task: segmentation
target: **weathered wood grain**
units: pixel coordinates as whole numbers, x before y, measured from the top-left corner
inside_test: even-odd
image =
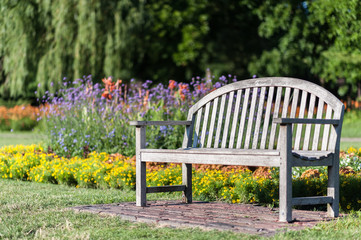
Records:
[[[297,79],[289,78],[261,78],[241,81],[224,86],[208,94],[191,107],[188,113],[187,121],[131,121],[130,125],[136,125],[136,206],[146,206],[146,193],[177,191],[183,191],[183,200],[188,203],[192,203],[192,164],[211,164],[257,166],[271,166],[280,167],[280,210],[279,221],[292,221],[292,206],[310,204],[328,204],[328,213],[332,218],[339,215],[339,155],[340,139],[344,110],[343,104],[334,96],[326,90],[312,83]],[[297,166],[328,166],[328,181],[327,196],[292,198],[292,168]],[[152,125],[186,125],[182,149],[145,149],[146,127]],[[146,162],[169,162],[182,164],[182,185],[172,186],[146,187]],[[311,125],[315,125],[313,138],[311,136]],[[317,113],[315,119],[313,113],[317,102]],[[292,141],[294,136],[295,143],[292,148]],[[307,106],[307,118],[304,118]],[[321,150],[319,150],[319,141],[321,141]],[[277,93],[273,102],[276,87]],[[322,112],[326,105],[326,113]],[[303,125],[306,126],[303,134]],[[299,103],[300,92],[302,95]],[[293,128],[296,128],[293,136]]]
[[[274,91],[274,87],[270,87],[269,90],[267,101],[266,111],[264,121],[262,133],[261,143],[260,147],[261,149],[265,149],[266,147],[268,132],[270,117],[273,100]]]
[[[229,144],[229,148],[234,148],[235,139],[236,135],[237,126],[238,122],[238,118],[240,107],[241,100],[242,96],[242,90],[238,90],[237,93],[236,101],[235,106],[235,111],[233,115],[233,120],[231,132]]]
[[[223,129],[223,136],[222,140],[221,147],[224,148],[226,147],[229,130],[230,118],[231,120],[232,113],[232,109],[234,97],[234,92],[230,92],[228,101],[228,105],[226,115],[225,123]]]

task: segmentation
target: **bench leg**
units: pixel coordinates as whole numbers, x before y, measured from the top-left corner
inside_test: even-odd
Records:
[[[328,179],[327,196],[329,196],[333,198],[333,202],[331,204],[327,204],[327,212],[329,217],[338,217],[339,213],[339,166],[338,161],[334,161],[338,163],[328,167]]]
[[[290,150],[292,146],[292,125],[281,125],[280,130],[280,143],[279,141],[280,147],[281,159],[280,164],[279,187],[279,221],[284,222],[292,222],[292,171],[291,154]]]
[[[137,163],[136,172],[136,206],[142,206],[142,207],[146,206],[146,163],[144,162],[140,162],[140,164]]]
[[[137,127],[136,130],[136,206],[140,206],[142,207],[146,206],[146,162],[142,162],[141,159],[140,149],[145,148],[145,139],[146,131],[145,127]]]
[[[287,166],[282,166],[282,164],[280,168],[279,197],[279,221],[284,222],[291,222],[292,220],[292,168],[288,168]]]
[[[185,191],[183,193],[183,201],[186,203],[192,203],[192,164],[184,164],[183,162],[182,167],[182,182],[186,187]]]

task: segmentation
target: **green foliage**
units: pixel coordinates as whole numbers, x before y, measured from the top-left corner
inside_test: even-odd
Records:
[[[215,76],[232,72],[242,79],[255,74],[259,76],[290,76],[304,78],[324,85],[342,97],[361,97],[361,32],[360,28],[361,6],[359,0],[341,0],[336,2],[328,0],[305,1],[277,0],[253,1],[249,0],[235,1],[227,0],[219,1],[196,0],[176,1],[166,0],[148,1],[142,0],[130,1],[73,0],[53,1],[29,0],[2,0],[0,4],[0,90],[1,98],[12,99],[19,97],[26,99],[35,98],[34,91],[38,90],[38,95],[53,87],[55,93],[62,85],[62,78],[74,79],[93,74],[96,80],[106,76],[111,76],[128,81],[132,77],[141,80],[149,79],[165,83],[170,79],[184,82],[192,76],[203,74],[206,68],[210,68]]]
[[[216,75],[227,73],[231,71],[239,76],[249,77],[246,68],[249,57],[254,54],[254,49],[258,49],[257,17],[250,9],[257,6],[249,1],[233,2],[197,0],[177,1],[164,0],[158,1],[116,1],[86,0],[42,1],[38,0],[22,1],[0,0],[0,83],[1,97],[7,99],[34,97],[34,91],[38,91],[38,97],[48,89],[54,92],[61,87],[63,78],[76,79],[91,74],[97,79],[110,75],[128,81],[132,77],[143,80],[147,79],[167,83],[169,79],[184,81],[192,76],[202,74],[209,66]]]
[[[258,28],[260,36],[270,40],[272,44],[261,54],[260,59],[256,58],[250,64],[248,70],[260,76],[289,75],[304,78],[319,82],[330,89],[335,89],[340,96],[345,97],[349,94],[354,97],[360,97],[361,91],[361,72],[360,68],[361,58],[360,46],[361,34],[360,24],[361,12],[361,3],[356,0],[343,0],[335,2],[328,0],[304,1],[271,1],[266,1],[257,9],[257,13],[262,21]]]

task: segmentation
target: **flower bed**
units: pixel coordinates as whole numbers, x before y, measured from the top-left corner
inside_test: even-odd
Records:
[[[211,79],[194,78],[191,83],[180,83],[170,80],[168,86],[161,84],[151,87],[152,81],[148,80],[142,84],[133,80],[126,85],[120,80],[114,81],[110,78],[103,79],[103,84],[94,84],[90,76],[84,79],[80,79],[71,82],[64,78],[64,88],[55,94],[48,92],[42,99],[41,104],[46,104],[48,108],[44,108],[46,118],[44,122],[47,127],[48,140],[47,145],[59,155],[68,157],[81,156],[89,151],[113,153],[120,153],[127,156],[135,155],[135,128],[127,124],[131,120],[186,120],[189,107],[207,93],[231,81],[237,81],[236,77],[229,75],[227,80],[223,75],[214,85]],[[185,127],[162,126],[149,129],[147,146],[154,148],[176,148],[181,146]]]
[[[39,117],[40,113],[40,107],[35,107],[28,105],[21,105],[10,108],[4,106],[0,106],[0,131],[14,131],[31,130],[37,125],[37,121]]]
[[[0,178],[8,178],[47,183],[64,184],[78,187],[135,189],[135,164],[134,159],[117,154],[98,153],[92,152],[86,158],[76,157],[68,158],[60,157],[52,153],[46,153],[42,147],[34,145],[30,146],[22,146],[18,145],[0,148]],[[253,172],[245,167],[234,167],[205,165],[201,166],[194,165],[193,174],[193,190],[195,198],[202,200],[221,200],[234,203],[242,202],[246,203],[277,204],[278,198],[278,168],[259,168]],[[341,153],[341,199],[340,204],[342,210],[359,210],[361,206],[361,172],[353,170],[347,163],[352,159],[356,165],[361,163],[361,150],[350,149],[348,153]],[[293,188],[294,196],[306,196],[325,195],[327,187],[327,175],[322,168],[305,170],[300,168],[294,170]],[[149,186],[172,185],[181,184],[181,166],[172,164],[166,165],[153,164],[148,167],[147,178]]]

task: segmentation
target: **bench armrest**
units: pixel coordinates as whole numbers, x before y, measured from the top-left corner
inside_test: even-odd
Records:
[[[313,119],[295,118],[274,118],[273,121],[275,123],[282,124],[280,125],[291,124],[327,124],[338,125],[340,124],[340,120],[338,119]]]
[[[132,126],[140,127],[141,126],[156,126],[173,125],[187,125],[187,126],[191,125],[192,121],[131,121],[128,123]]]

